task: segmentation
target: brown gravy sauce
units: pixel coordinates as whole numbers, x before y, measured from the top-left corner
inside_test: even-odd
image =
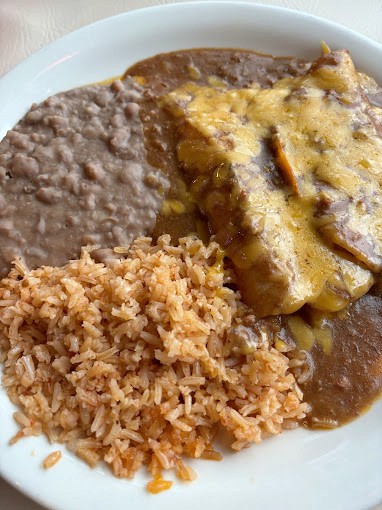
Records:
[[[169,211],[159,214],[154,232],[155,237],[165,232],[176,238],[195,232],[202,238],[212,232],[207,219],[203,218],[187,194],[183,181],[185,177],[179,166],[176,155],[177,138],[176,122],[172,116],[159,106],[159,98],[188,81],[205,84],[210,80],[223,80],[233,88],[247,87],[255,81],[263,87],[269,87],[281,78],[303,74],[309,66],[308,62],[294,58],[278,58],[249,51],[225,49],[195,49],[159,55],[137,63],[127,70],[126,74],[136,78],[146,89],[141,105],[141,115],[144,125],[145,142],[149,163],[165,172],[171,183],[168,199],[179,200],[186,204],[184,213]],[[326,353],[318,343],[314,344],[309,355],[313,368],[313,377],[302,385],[305,400],[311,404],[313,410],[304,424],[309,427],[331,428],[350,421],[363,413],[382,392],[382,297],[367,294],[345,312],[327,320],[332,331],[331,353]],[[370,91],[365,88],[364,92],[374,107],[382,108],[382,93],[374,89]],[[271,319],[272,323],[284,324],[285,317]],[[263,163],[275,164],[272,159]]]
[[[356,418],[366,410],[381,393],[382,389],[382,297],[368,294],[350,306],[344,314],[340,314],[329,322],[332,330],[332,348],[330,354],[325,354],[321,346],[317,344],[312,347],[311,354],[314,369],[312,379],[301,385],[305,400],[312,404],[312,411],[308,416],[305,423],[308,427],[332,428]]]

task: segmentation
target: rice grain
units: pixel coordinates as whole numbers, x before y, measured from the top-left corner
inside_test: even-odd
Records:
[[[59,461],[62,457],[62,455],[61,451],[55,451],[53,452],[47,456],[43,463],[43,467],[46,469],[49,469],[59,462]]]

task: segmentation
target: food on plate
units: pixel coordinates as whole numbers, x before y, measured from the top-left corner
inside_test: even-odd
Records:
[[[150,238],[139,238],[126,250],[116,249],[125,256],[108,266],[95,262],[86,250],[82,257],[61,268],[45,267],[31,271],[18,264],[3,281],[0,293],[1,344],[4,364],[3,384],[13,402],[22,406],[29,419],[39,424],[52,442],[66,442],[71,450],[93,467],[102,459],[109,464],[116,476],[130,478],[142,464],[146,464],[154,477],[159,477],[163,469],[174,469],[182,480],[192,480],[195,476],[193,470],[182,463],[182,456],[212,459],[220,459],[212,444],[219,424],[233,435],[232,449],[238,450],[286,428],[294,428],[310,408],[303,402],[295,377],[303,374],[303,361],[292,344],[280,352],[272,346],[274,340],[271,329],[256,326],[252,312],[240,301],[238,293],[225,286],[232,278],[231,271],[223,268],[223,255],[217,243],[212,241],[208,246],[191,237],[181,239],[178,246],[170,245],[170,236],[161,236],[153,246]]]
[[[39,105],[34,105],[14,129],[10,130],[0,144],[0,276],[6,276],[15,257],[20,255],[31,268],[46,265],[61,265],[79,256],[81,245],[98,244],[105,248],[127,244],[140,235],[147,235],[152,231],[168,185],[167,177],[146,162],[142,126],[137,102],[141,95],[141,88],[129,78],[123,83],[119,81],[110,86],[97,85],[74,89],[51,97]]]
[[[169,488],[172,482],[162,479],[162,472],[172,468],[181,480],[193,480],[196,474],[183,457],[219,460],[217,431],[225,428],[235,451],[299,425],[334,428],[360,415],[376,400],[382,390],[382,195],[382,93],[373,79],[357,71],[347,51],[326,51],[314,63],[290,57],[274,57],[245,50],[223,49],[187,50],[158,55],[137,63],[110,85],[93,85],[58,94],[33,107],[0,144],[0,274],[5,276],[0,285],[0,359],[3,363],[3,384],[13,402],[21,407],[14,416],[21,429],[10,442],[43,432],[54,442],[64,443],[91,467],[104,460],[117,476],[130,478],[144,464],[154,477],[147,487],[153,494]],[[47,464],[60,459],[54,451]]]

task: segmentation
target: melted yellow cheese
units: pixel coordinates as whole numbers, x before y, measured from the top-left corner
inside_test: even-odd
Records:
[[[230,89],[219,83],[214,86],[200,86],[190,82],[166,96],[162,104],[183,121],[181,141],[178,146],[178,157],[194,180],[191,191],[199,205],[208,215],[219,240],[236,266],[244,298],[261,315],[293,312],[306,303],[323,310],[334,311],[339,310],[368,291],[374,280],[370,270],[379,271],[382,267],[382,144],[359,89],[358,76],[347,52],[337,52],[323,56],[304,76],[281,79],[270,89],[261,89],[255,84],[247,89]],[[274,180],[274,170],[261,160],[265,144],[272,144],[279,171],[279,180]]]

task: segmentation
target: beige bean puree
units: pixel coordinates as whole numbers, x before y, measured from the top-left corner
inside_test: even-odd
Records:
[[[142,127],[139,114],[140,87],[129,77],[124,82],[118,81],[110,86],[97,85],[74,89],[51,97],[39,105],[33,105],[28,113],[6,136],[0,144],[0,275],[8,274],[14,256],[21,256],[29,267],[44,265],[61,265],[78,256],[82,245],[99,245],[104,248],[130,244],[138,235],[146,235],[154,228],[157,214],[161,207],[163,195],[168,185],[163,173],[146,163]],[[108,256],[104,251],[100,256]]]

